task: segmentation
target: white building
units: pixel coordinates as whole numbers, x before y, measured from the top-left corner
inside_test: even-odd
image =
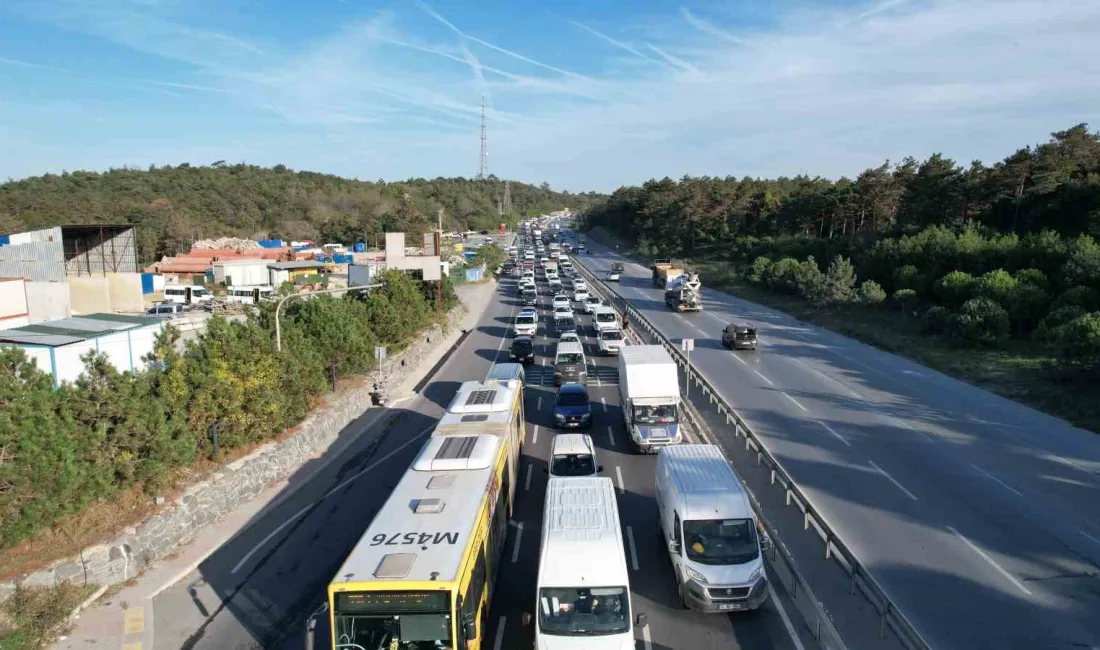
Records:
[[[215,283],[231,286],[241,286],[264,285],[270,281],[268,266],[272,261],[265,259],[239,259],[235,260],[222,260],[213,262],[212,267]]]

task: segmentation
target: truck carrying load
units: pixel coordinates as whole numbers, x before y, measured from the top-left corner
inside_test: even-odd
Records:
[[[683,272],[676,276],[669,276],[665,286],[665,301],[668,308],[678,312],[691,311],[701,311],[703,307],[701,292],[701,282],[697,272]]]
[[[660,345],[624,346],[620,351],[618,368],[620,396],[624,421],[635,447],[645,453],[651,453],[662,447],[679,443],[682,438],[678,425],[680,390],[678,380],[678,368],[669,353]]]
[[[611,270],[618,273],[622,273],[625,272],[625,265],[621,262],[613,262],[611,265]]]
[[[663,285],[664,281],[660,274],[663,269],[671,268],[672,264],[672,260],[667,258],[658,258],[653,261],[651,268],[652,272],[652,278],[654,285],[658,286]]]

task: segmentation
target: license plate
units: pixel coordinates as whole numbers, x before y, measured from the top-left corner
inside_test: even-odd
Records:
[[[740,603],[718,603],[718,611],[735,611],[744,609],[744,605]]]

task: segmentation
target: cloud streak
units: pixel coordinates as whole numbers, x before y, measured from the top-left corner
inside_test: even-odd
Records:
[[[584,24],[577,21],[568,21],[573,25],[599,39],[650,63],[669,69],[676,69],[667,62],[649,56],[629,45],[621,41],[615,39]]]

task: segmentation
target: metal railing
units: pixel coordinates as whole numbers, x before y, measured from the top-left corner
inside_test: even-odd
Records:
[[[713,385],[688,363],[688,358],[679,346],[662,333],[642,314],[592,273],[578,255],[575,267],[620,313],[628,315],[632,330],[640,336],[643,330],[655,344],[661,344],[684,371],[688,383],[694,382],[702,391],[702,395],[733,428],[736,439],[743,440],[746,451],[755,453],[757,465],[765,467],[770,472],[770,485],[776,485],[785,492],[785,505],[796,505],[803,514],[803,530],[813,530],[822,541],[824,558],[834,560],[851,579],[849,593],[861,592],[879,615],[879,636],[883,637],[889,628],[903,646],[915,650],[931,650],[928,645],[882,587],[864,568],[857,558],[827,524],[780,463],[766,448],[759,438],[736,412],[720,395]],[[824,648],[847,649],[823,604],[817,599],[786,546],[780,543],[777,530],[763,514],[756,496],[749,490],[754,509],[773,541],[771,563],[781,581],[805,618],[812,632]],[[695,409],[688,403],[687,413],[697,431],[709,438],[709,427]]]

